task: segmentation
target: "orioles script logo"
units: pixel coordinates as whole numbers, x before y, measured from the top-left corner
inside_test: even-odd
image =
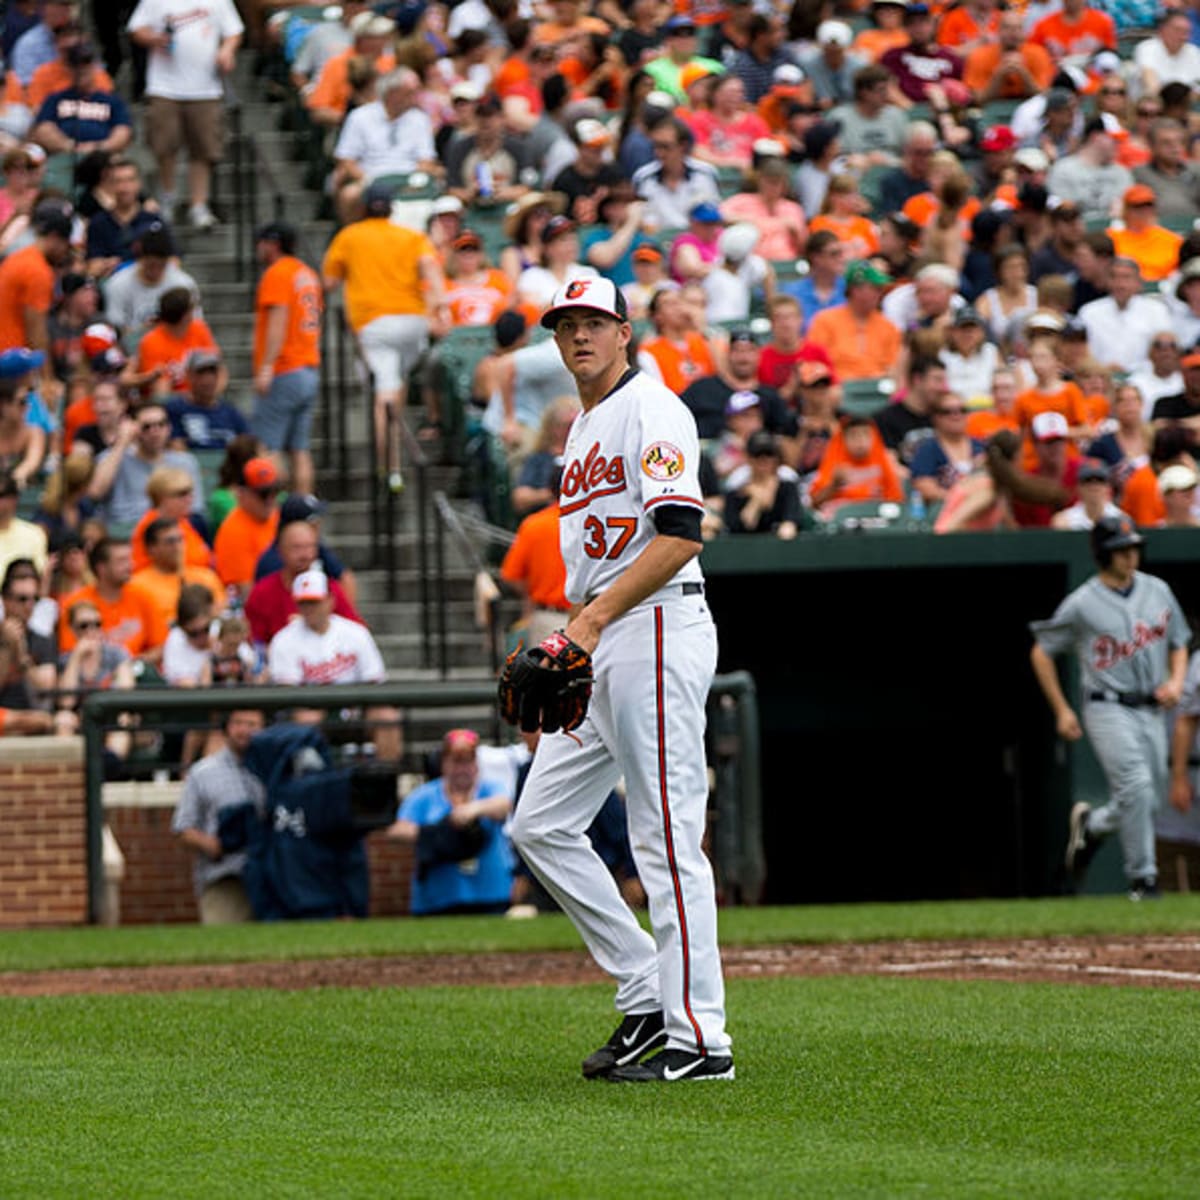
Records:
[[[590,280],[574,280],[568,284],[564,294],[566,299],[571,300],[576,300],[583,296],[587,290],[590,284]]]
[[[606,492],[622,490],[626,481],[623,457],[618,455],[610,460],[600,453],[600,447],[597,441],[587,452],[583,459],[573,459],[564,472],[561,485],[561,496],[569,500],[581,492],[585,495],[604,484]]]
[[[1093,641],[1094,669],[1101,671],[1110,669],[1122,661],[1131,658],[1139,651],[1165,638],[1168,630],[1170,611],[1165,609],[1156,623],[1149,625],[1142,621],[1135,622],[1132,639],[1126,641],[1107,635],[1098,637]]]

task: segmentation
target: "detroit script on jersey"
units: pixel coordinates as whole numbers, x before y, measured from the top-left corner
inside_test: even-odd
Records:
[[[1162,609],[1160,617],[1151,624],[1138,620],[1134,625],[1132,637],[1126,641],[1109,635],[1100,635],[1093,639],[1092,648],[1093,665],[1097,671],[1108,670],[1167,637],[1171,614],[1171,609]]]

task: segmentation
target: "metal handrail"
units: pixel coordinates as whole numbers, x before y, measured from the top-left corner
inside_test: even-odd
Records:
[[[436,536],[436,555],[439,594],[445,596],[445,569],[444,536],[447,531],[453,536],[476,577],[482,572],[487,573],[487,568],[475,544],[468,534],[459,515],[443,492],[439,490],[434,495],[434,506],[437,517]],[[490,668],[494,674],[500,670],[499,621],[498,617],[499,599],[497,595],[488,601],[488,644]],[[449,674],[448,639],[446,628],[446,603],[438,605],[438,631],[439,667],[443,678]]]
[[[267,157],[260,153],[256,139],[244,130],[242,122],[243,103],[231,85],[226,83],[226,104],[230,122],[230,142],[232,151],[234,180],[233,191],[235,280],[240,283],[255,277],[254,235],[259,223],[259,174],[264,176],[270,198],[272,219],[281,220],[286,212],[285,194]]]
[[[390,705],[400,708],[448,708],[486,705],[496,721],[496,683],[492,678],[468,682],[390,682],[368,685],[332,685],[316,688],[254,686],[199,689],[141,689],[92,693],[82,704],[82,727],[85,749],[89,922],[99,921],[104,901],[104,876],[102,862],[104,754],[105,731],[116,727],[122,713],[220,711],[255,709],[272,712],[297,706],[329,710],[366,705]],[[736,707],[736,786],[721,787],[727,773],[717,772],[716,827],[736,830],[736,837],[723,836],[713,841],[719,875],[732,883],[738,898],[749,905],[759,902],[765,877],[765,854],[762,843],[762,814],[758,708],[754,680],[746,671],[716,676],[710,688],[710,703],[730,696]],[[714,736],[714,753],[730,757],[731,743],[717,749]]]

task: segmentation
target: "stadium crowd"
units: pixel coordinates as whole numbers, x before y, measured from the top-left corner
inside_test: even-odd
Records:
[[[1074,0],[771,4],[769,0],[475,0],[286,9],[251,29],[278,85],[328,150],[327,207],[341,225],[317,263],[298,258],[296,229],[282,221],[259,229],[253,377],[233,380],[173,225],[212,229],[211,170],[222,154],[221,97],[245,31],[231,0],[210,0],[200,21],[182,0],[141,0],[127,22],[128,41],[145,57],[124,96],[121,45],[105,17],[98,48],[72,2],[10,4],[4,18],[5,91],[0,109],[0,584],[4,733],[75,728],[81,694],[159,676],[175,686],[261,680],[307,684],[381,680],[385,664],[357,609],[355,575],[322,540],[309,442],[324,294],[341,289],[347,322],[373,380],[375,458],[393,490],[404,486],[393,414],[408,403],[431,439],[455,401],[503,451],[520,528],[502,574],[525,598],[530,620],[553,624],[565,606],[553,535],[557,465],[577,401],[539,317],[564,280],[602,275],[622,288],[635,323],[635,362],[678,392],[695,415],[705,449],[706,535],[795,537],[884,504],[941,532],[1006,528],[1084,529],[1117,507],[1146,527],[1200,524],[1195,445],[1200,426],[1200,112],[1200,18],[1193,7]],[[470,395],[439,394],[433,365],[472,330]],[[376,711],[380,752],[400,753],[395,712]],[[123,727],[107,743],[114,773],[140,734]],[[135,124],[155,166],[149,182],[140,170]]]
[[[1181,429],[1190,440],[1200,408],[1200,279],[1200,172],[1195,163],[1200,24],[1191,8],[1152,4],[883,2],[779,6],[760,0],[708,4],[563,0],[544,5],[472,0],[453,6],[345,4],[337,21],[281,12],[269,24],[291,87],[329,141],[329,200],[345,224],[326,256],[326,283],[345,282],[350,321],[375,372],[378,411],[400,402],[427,345],[467,325],[494,330],[470,396],[483,428],[505,447],[517,517],[547,504],[556,428],[570,402],[561,368],[537,335],[539,314],[565,279],[601,274],[623,288],[635,321],[637,364],[675,389],[695,413],[707,449],[708,534],[772,533],[786,538],[877,502],[909,503],[938,530],[1090,525],[1095,504],[1082,504],[1081,470],[1142,525],[1196,523],[1196,487],[1157,483]],[[414,229],[413,182],[437,191]],[[424,389],[433,423],[446,399]]]

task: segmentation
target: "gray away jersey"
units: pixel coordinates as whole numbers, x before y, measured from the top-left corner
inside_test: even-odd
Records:
[[[1168,678],[1168,650],[1188,646],[1191,634],[1177,600],[1168,585],[1157,577],[1137,572],[1128,597],[1112,589],[1095,576],[1067,596],[1049,620],[1032,622],[1029,626],[1041,648],[1053,657],[1073,651],[1080,662],[1082,691],[1103,690],[1150,693]]]

